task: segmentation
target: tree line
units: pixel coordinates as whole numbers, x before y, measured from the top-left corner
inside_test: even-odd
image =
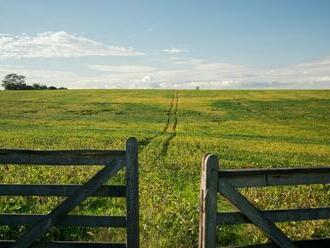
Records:
[[[65,90],[68,88],[60,87],[58,88],[54,86],[49,86],[38,83],[35,83],[31,85],[25,83],[26,76],[13,73],[5,76],[2,82],[1,86],[6,90]]]

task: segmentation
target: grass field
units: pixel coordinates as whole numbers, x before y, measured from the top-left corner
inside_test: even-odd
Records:
[[[200,162],[204,153],[214,153],[219,156],[222,168],[289,167],[330,165],[330,91],[182,91],[160,90],[68,90],[64,91],[0,91],[0,148],[59,149],[123,149],[126,137],[135,136],[139,139],[141,247],[195,247],[198,241],[198,200],[200,173]],[[299,207],[313,207],[330,206],[330,186],[315,186],[281,187],[258,190],[253,189],[243,190],[244,194],[259,207],[267,209]],[[73,168],[57,170],[47,167],[38,168],[31,166],[0,166],[0,183],[82,183],[99,168]],[[0,211],[11,213],[15,212],[46,213],[62,199],[58,198],[34,197],[0,197]],[[88,229],[71,229],[60,232],[55,228],[48,234],[48,238],[99,240],[103,239],[122,240],[126,237],[124,230]],[[330,237],[330,221],[315,221],[313,222],[292,222],[279,226],[294,239]],[[219,239],[221,244],[241,244],[266,241],[265,237],[251,225],[244,225],[230,228],[226,226],[219,228]],[[125,203],[121,200],[92,199],[83,203],[75,212],[97,214],[124,214],[120,208]],[[14,238],[23,228],[0,227],[0,238]],[[230,204],[222,200],[218,205],[225,210],[233,209]]]

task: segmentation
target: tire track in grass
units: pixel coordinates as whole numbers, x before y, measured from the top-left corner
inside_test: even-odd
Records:
[[[173,114],[174,118],[173,126],[172,127],[172,131],[175,132],[176,132],[177,120],[178,122],[177,115],[179,103],[179,95],[177,91],[176,93],[176,97],[175,95],[176,99],[175,104],[175,109]]]
[[[173,95],[169,104],[168,108],[166,112],[167,117],[166,121],[164,125],[163,132],[160,134],[155,135],[151,137],[148,137],[140,141],[139,140],[140,150],[139,154],[144,162],[145,165],[143,169],[146,173],[155,170],[155,166],[157,167],[162,165],[167,154],[168,149],[170,145],[171,140],[177,135],[176,130],[178,122],[177,116],[179,104],[179,95],[177,90]]]
[[[143,223],[143,231],[141,234],[143,240],[145,236],[147,243],[148,241],[154,242],[156,239],[158,243],[150,244],[156,246],[163,245],[167,247],[166,243],[167,243],[169,228],[166,222],[170,215],[168,212],[168,206],[173,203],[172,194],[175,190],[174,185],[168,180],[168,176],[173,174],[167,165],[166,156],[171,141],[176,135],[176,130],[178,122],[177,116],[179,105],[179,95],[176,91],[172,96],[166,112],[166,118],[162,132],[160,134],[150,138],[148,143],[141,149],[139,154],[141,166],[140,170],[144,183],[140,183],[141,201],[142,205],[141,208],[148,211],[141,211],[141,223]],[[149,237],[157,237],[151,239],[149,240]]]
[[[164,156],[166,156],[167,152],[170,142],[176,135],[177,120],[177,115],[179,103],[179,96],[178,91],[176,91],[172,98],[172,103],[171,101],[170,107],[168,113],[168,119],[166,131],[164,134],[166,136],[162,145],[161,151],[161,155]],[[172,123],[172,125],[171,126],[168,124]],[[173,107],[174,105],[174,109],[172,112]]]
[[[166,111],[167,118],[162,132],[159,136],[158,134],[150,137],[147,137],[139,141],[140,149],[143,150],[152,143],[155,139],[160,138],[164,139],[161,145],[161,155],[166,155],[168,149],[169,143],[176,135],[176,129],[178,120],[177,115],[179,103],[179,95],[177,90],[172,96],[172,97],[167,110]]]
[[[167,112],[167,120],[164,127],[163,134],[167,132],[168,130],[171,118],[172,109],[174,104],[175,99],[175,95],[173,95],[168,109],[166,112]]]

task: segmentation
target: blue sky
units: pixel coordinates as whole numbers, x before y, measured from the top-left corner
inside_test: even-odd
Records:
[[[221,89],[234,88],[330,88],[330,0],[205,0],[155,1],[69,0],[28,0],[0,0],[0,76],[13,72],[25,74],[28,82],[50,83],[71,88],[196,88],[194,87]]]

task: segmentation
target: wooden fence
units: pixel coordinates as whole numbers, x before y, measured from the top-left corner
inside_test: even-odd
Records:
[[[126,143],[126,150],[120,151],[101,151],[95,150],[63,151],[42,151],[20,150],[0,150],[0,165],[16,164],[39,165],[49,165],[53,166],[62,165],[105,165],[100,171],[83,185],[48,185],[40,184],[36,185],[18,184],[0,184],[0,195],[15,196],[63,196],[68,197],[49,213],[45,215],[19,214],[0,214],[0,225],[13,226],[19,226],[24,225],[28,226],[25,232],[16,240],[0,240],[0,247],[110,247],[122,247],[135,248],[139,247],[139,219],[138,196],[138,175],[137,142],[135,138],[129,138]],[[52,226],[106,227],[121,228],[126,228],[127,232],[127,243],[122,243],[92,242],[72,241],[59,241],[41,242],[36,240],[41,236]],[[89,196],[98,197],[125,197],[127,216],[101,216],[79,215],[68,215],[70,211]],[[104,185],[107,181],[125,167],[126,175],[126,185]]]
[[[250,187],[262,187],[284,185],[330,184],[330,167],[314,168],[263,169],[225,170],[218,170],[218,158],[214,155],[206,155],[203,159],[201,169],[200,208],[199,248],[212,248],[216,247],[216,239],[217,225],[229,224],[228,225],[251,223],[257,226],[267,237],[271,241],[270,243],[246,246],[244,247],[283,247],[287,248],[294,247],[330,247],[330,239],[319,239],[295,241],[290,240],[273,222],[279,222],[330,219],[330,207],[317,208],[295,209],[263,211],[258,209],[239,192],[235,188]],[[240,212],[218,212],[217,197],[218,192],[231,202]]]

